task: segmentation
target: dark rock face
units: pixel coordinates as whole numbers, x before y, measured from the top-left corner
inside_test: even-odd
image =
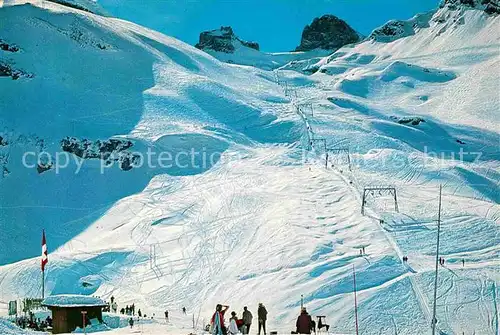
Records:
[[[312,23],[304,28],[302,35],[301,44],[296,49],[296,51],[306,51],[320,48],[327,50],[335,50],[347,44],[358,42],[360,38],[359,34],[355,31],[344,21],[332,15],[325,15],[319,18],[315,18]]]
[[[37,172],[40,174],[49,170],[52,168],[52,164],[44,163],[41,163],[37,164]]]
[[[202,32],[200,35],[199,42],[194,46],[197,48],[203,50],[211,50],[219,52],[229,53],[233,53],[235,49],[235,42],[238,41],[243,45],[252,49],[259,50],[259,44],[255,42],[250,42],[244,41],[238,38],[234,33],[231,27],[222,27],[219,29]]]
[[[500,1],[498,0],[482,0],[482,4],[486,6],[485,11],[487,14],[494,15],[499,15],[500,13]]]
[[[10,44],[6,42],[1,39],[0,40],[0,50],[10,52],[17,52],[19,51],[19,47],[13,44]]]
[[[1,61],[0,62],[0,77],[10,77],[14,80],[16,80],[22,77],[28,78],[32,78],[35,76],[22,70],[16,69],[14,68],[10,65]]]
[[[71,137],[67,137],[61,141],[61,147],[63,151],[71,153],[83,159],[100,159],[105,161],[107,166],[111,165],[114,162],[118,162],[121,169],[125,171],[129,171],[140,161],[140,157],[138,155],[126,150],[133,146],[133,142],[129,141],[115,139],[111,139],[104,141],[92,141],[85,139],[82,140]]]

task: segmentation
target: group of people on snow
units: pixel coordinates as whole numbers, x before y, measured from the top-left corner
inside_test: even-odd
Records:
[[[252,324],[253,316],[246,306],[243,309],[242,317],[238,318],[237,313],[232,310],[227,327],[226,326],[224,320],[225,313],[229,310],[229,306],[218,304],[214,313],[211,319],[211,323],[207,326],[207,330],[213,335],[235,335],[239,333],[244,334],[249,334]],[[316,329],[320,330],[325,328],[328,333],[330,326],[322,321],[326,316],[318,316],[318,324],[313,320],[305,307],[301,307],[301,312],[296,322],[296,327],[295,331],[292,331],[292,334],[307,334],[316,333]],[[257,312],[258,320],[258,334],[261,335],[262,331],[266,335],[267,310],[263,304],[259,303]]]
[[[37,331],[45,331],[48,327],[52,327],[52,319],[49,315],[45,320],[38,319],[34,317],[34,313],[30,312],[29,314],[29,318],[26,316],[17,317],[15,322],[17,326],[23,329],[29,328],[30,329]]]
[[[225,326],[224,318],[225,314],[230,307],[218,304],[212,317],[210,325],[208,327],[210,332],[214,335],[234,335],[240,333],[245,334],[249,334],[253,320],[253,316],[246,306],[243,308],[242,318],[238,318],[236,312],[232,310],[228,326]],[[260,335],[263,330],[263,335],[267,335],[266,330],[267,315],[268,313],[263,303],[259,303],[257,312],[258,318],[258,334]]]

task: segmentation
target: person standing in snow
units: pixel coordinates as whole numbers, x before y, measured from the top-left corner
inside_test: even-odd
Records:
[[[462,265],[464,268],[465,264],[465,259],[462,259]]]
[[[237,320],[236,312],[232,311],[234,312],[231,312],[231,317],[229,320],[228,334],[231,335],[235,335],[239,333],[239,331],[237,323],[238,319]]]
[[[141,318],[142,317],[142,313],[140,309],[138,309],[138,317]]]
[[[165,315],[166,322],[170,321],[169,320],[169,313],[167,309],[164,313]]]
[[[268,313],[263,303],[259,303],[258,310],[258,318],[259,322],[258,333],[260,335],[261,333],[261,329],[263,330],[264,334],[265,335],[266,335],[266,327],[267,315]]]
[[[244,326],[246,327],[246,334],[249,334],[251,325],[252,323],[253,316],[252,313],[248,310],[246,306],[245,305],[244,310],[242,316]]]
[[[307,313],[307,311],[305,307],[301,308],[301,313],[297,319],[296,324],[296,333],[299,334],[311,334],[311,328],[312,320],[311,316]]]
[[[133,318],[131,318],[129,319],[129,323],[131,330],[133,328],[134,322]]]
[[[111,307],[113,312],[116,313],[117,311],[118,306],[117,305],[116,301],[113,301]]]
[[[224,325],[224,316],[225,312],[229,309],[229,306],[224,306],[220,304],[216,305],[216,310],[212,317],[211,322],[212,327],[213,331],[212,334],[217,335],[226,335],[227,331],[225,326]]]

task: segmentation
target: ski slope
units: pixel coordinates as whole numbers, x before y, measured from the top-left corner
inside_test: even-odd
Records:
[[[31,78],[0,78],[0,135],[9,141],[0,150],[9,174],[0,179],[0,244],[13,252],[0,254],[0,301],[41,295],[39,260],[40,229],[45,228],[50,252],[46,286],[47,293],[97,295],[107,300],[113,295],[121,307],[133,303],[151,315],[162,316],[165,309],[174,311],[169,327],[160,318],[133,330],[121,329],[106,333],[127,334],[141,329],[146,334],[186,333],[194,321],[199,330],[207,323],[217,303],[229,304],[239,314],[245,305],[255,314],[258,302],[264,302],[269,312],[268,329],[287,333],[293,329],[302,299],[312,315],[326,315],[332,334],[354,334],[353,265],[356,270],[360,334],[429,334],[433,294],[438,186],[443,183],[441,254],[448,262],[439,270],[437,307],[438,329],[444,334],[498,334],[499,199],[498,97],[499,20],[478,9],[440,9],[424,17],[430,20],[413,34],[390,42],[365,41],[317,61],[315,74],[305,75],[297,62],[274,72],[246,65],[228,64],[179,41],[134,24],[46,2],[0,7],[0,38],[21,48],[19,53],[0,52],[0,60],[35,76]],[[76,174],[77,160],[60,171],[50,170],[40,174],[20,164],[26,150],[45,150],[55,156],[65,136],[93,140],[119,139],[131,141],[136,152],[181,152],[193,149],[219,155],[210,165],[165,168],[144,166],[126,172],[114,165],[101,174],[99,159],[87,159]],[[377,192],[367,194],[365,215],[361,214],[363,188],[370,186],[389,186],[397,188],[399,210],[395,212],[393,199]],[[329,151],[327,163],[322,141],[308,142],[322,138],[329,149],[347,148],[350,153]],[[188,316],[176,314],[185,305]],[[302,64],[311,69],[312,60]]]

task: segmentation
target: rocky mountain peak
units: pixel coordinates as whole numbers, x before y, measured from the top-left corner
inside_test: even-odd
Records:
[[[203,50],[211,50],[219,52],[230,53],[234,53],[236,44],[239,43],[246,47],[254,49],[259,51],[259,44],[255,42],[249,42],[242,40],[235,35],[232,27],[228,26],[223,26],[219,29],[217,29],[203,32],[200,34],[199,41],[195,46],[197,48]]]
[[[335,50],[347,44],[358,42],[360,38],[359,34],[344,21],[333,15],[328,14],[314,19],[311,24],[307,25],[304,29],[302,34],[301,43],[296,49],[296,51],[306,51],[316,49]]]

